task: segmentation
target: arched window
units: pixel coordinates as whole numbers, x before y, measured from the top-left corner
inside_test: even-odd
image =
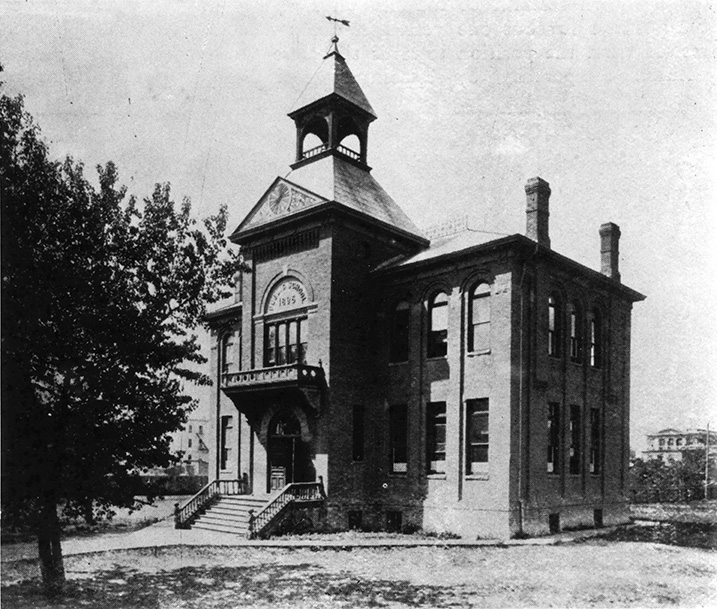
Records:
[[[429,303],[429,324],[428,333],[427,358],[447,356],[448,301],[448,297],[445,293],[439,292],[433,296]]]
[[[390,350],[390,362],[394,363],[407,361],[409,349],[409,328],[410,308],[407,302],[403,301],[398,303],[392,313],[391,325]]]
[[[220,363],[222,374],[226,374],[230,372],[231,358],[231,351],[232,341],[230,332],[225,332],[220,339]]]
[[[561,315],[560,302],[558,298],[555,294],[550,294],[548,302],[548,354],[555,357],[560,357],[561,353],[560,347],[561,335]]]
[[[583,320],[580,307],[577,303],[572,303],[570,309],[570,360],[576,363],[581,363],[583,359]]]
[[[600,311],[598,309],[594,309],[590,321],[590,365],[595,368],[600,368],[602,364],[602,323]]]
[[[490,285],[486,283],[479,283],[473,287],[470,293],[469,308],[468,337],[468,351],[473,352],[489,351],[490,347]]]

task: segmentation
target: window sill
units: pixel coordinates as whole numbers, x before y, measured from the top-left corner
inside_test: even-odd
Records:
[[[408,360],[404,360],[406,361],[390,362],[389,360],[388,365],[389,367],[393,367],[400,366],[408,364]]]
[[[352,465],[363,465],[365,464],[365,460],[352,460]]]
[[[429,472],[427,475],[427,479],[438,480],[443,480],[447,479],[447,476],[445,472]]]
[[[571,359],[570,362],[572,365],[577,367],[582,368],[584,364],[582,361],[578,361]]]
[[[492,351],[491,349],[485,349],[487,350],[474,351],[470,351],[465,354],[469,357],[473,357],[485,355],[490,355]]]
[[[403,479],[407,478],[407,472],[389,472],[389,475],[388,473],[389,478],[403,478]]]
[[[447,355],[443,355],[439,356],[430,356],[432,357],[426,356],[426,361],[436,361],[445,360],[447,359]]]
[[[491,475],[487,472],[481,472],[483,473],[478,473],[466,474],[465,479],[468,480],[489,480]]]

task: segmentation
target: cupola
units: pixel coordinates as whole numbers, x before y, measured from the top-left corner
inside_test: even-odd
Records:
[[[296,129],[296,160],[291,166],[293,170],[328,156],[333,156],[344,159],[368,171],[367,158],[368,126],[376,117],[371,106],[338,49],[338,36],[333,36],[331,47],[322,64],[299,98],[288,116],[295,121]]]

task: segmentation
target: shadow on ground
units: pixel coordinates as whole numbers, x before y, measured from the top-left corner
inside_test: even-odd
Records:
[[[315,565],[307,564],[277,566],[270,564],[248,567],[189,567],[152,574],[140,573],[131,568],[119,567],[97,573],[90,579],[68,581],[67,594],[61,599],[50,601],[44,597],[38,582],[32,581],[4,587],[2,595],[3,607],[24,608],[77,607],[112,609],[136,607],[147,608],[173,607],[213,609],[257,606],[263,607],[305,606],[308,599],[313,607],[380,607],[385,606],[430,607],[452,605],[453,591],[434,586],[419,586],[400,581],[375,580],[337,573],[325,573]]]

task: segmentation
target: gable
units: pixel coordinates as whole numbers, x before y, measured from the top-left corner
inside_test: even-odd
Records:
[[[267,224],[275,220],[286,217],[298,212],[318,205],[328,200],[306,189],[300,187],[282,178],[278,177],[234,232],[232,236],[236,235],[243,231]]]

